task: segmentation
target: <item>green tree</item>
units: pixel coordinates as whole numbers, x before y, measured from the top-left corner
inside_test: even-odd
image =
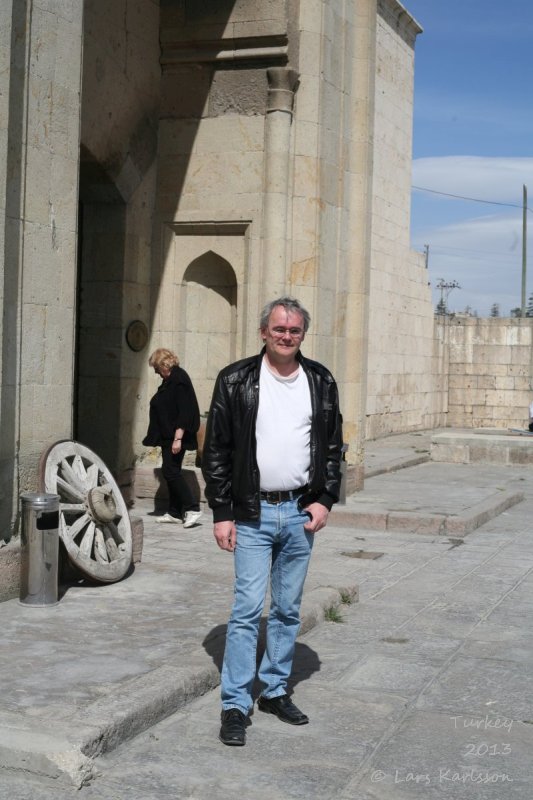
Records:
[[[526,312],[526,317],[533,317],[533,292],[529,297]]]
[[[476,317],[478,316],[478,312],[469,305],[466,305],[463,311],[458,313],[460,313],[466,316],[472,317]]]
[[[490,314],[491,317],[499,317],[500,315],[500,306],[498,303],[494,303],[491,307]]]
[[[512,309],[511,309],[510,313],[511,317],[516,318],[521,318],[522,314],[522,311],[520,307],[516,307]]]

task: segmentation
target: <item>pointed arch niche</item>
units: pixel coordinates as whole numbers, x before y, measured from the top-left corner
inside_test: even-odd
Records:
[[[207,413],[215,380],[220,369],[243,355],[245,332],[245,319],[248,302],[248,223],[234,223],[174,223],[167,228],[173,232],[166,244],[163,271],[159,294],[160,328],[166,341],[172,341],[183,365],[192,378],[198,397],[201,413]]]
[[[181,312],[180,316],[184,323],[184,351],[187,361],[188,369],[193,376],[202,413],[207,410],[214,382],[220,369],[236,359],[237,307],[237,284],[235,272],[229,262],[213,251],[208,251],[191,262],[185,271],[181,293]]]

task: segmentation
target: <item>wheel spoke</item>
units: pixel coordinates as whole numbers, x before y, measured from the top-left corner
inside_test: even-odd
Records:
[[[79,549],[81,554],[87,557],[90,557],[92,549],[94,539],[95,531],[95,525],[92,520],[87,527],[87,529],[83,536]]]
[[[86,489],[88,490],[94,488],[98,485],[98,466],[95,464],[91,464],[87,470]]]
[[[60,465],[61,469],[61,473],[63,478],[70,486],[74,488],[81,493],[85,492],[83,483],[72,467],[65,458],[63,458]]]
[[[104,526],[103,529],[103,535],[104,537],[106,550],[110,561],[116,561],[120,556],[120,552],[118,548],[117,544],[113,535],[112,523]]]
[[[109,529],[114,540],[117,544],[121,544],[124,540],[116,523],[114,521],[107,523],[107,529]]]
[[[64,513],[83,512],[87,509],[84,503],[61,503],[61,509]]]
[[[60,512],[59,523],[59,535],[62,541],[66,543],[68,536],[68,527],[64,517],[63,513]]]
[[[107,550],[106,548],[103,534],[101,530],[97,528],[96,531],[94,552],[96,560],[101,563],[108,563],[109,561]]]
[[[71,501],[78,502],[83,502],[84,498],[84,494],[71,485],[61,477],[58,474],[57,479],[57,488],[60,495]]]
[[[89,515],[85,513],[75,521],[72,525],[68,530],[68,535],[73,541],[77,535],[82,531],[87,524],[91,521]]]
[[[80,479],[83,485],[85,484],[87,473],[81,456],[77,453],[74,458],[72,464],[73,469]]]

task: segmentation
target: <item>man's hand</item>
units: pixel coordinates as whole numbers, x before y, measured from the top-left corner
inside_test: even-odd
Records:
[[[222,521],[214,524],[214,535],[218,545],[221,549],[226,550],[231,552],[234,551],[236,544],[236,527],[234,521],[228,520],[230,521]]]
[[[326,526],[329,512],[325,506],[318,502],[314,502],[307,506],[304,510],[306,513],[310,514],[311,518],[308,522],[304,524],[304,529],[310,533],[315,533],[322,529]]]

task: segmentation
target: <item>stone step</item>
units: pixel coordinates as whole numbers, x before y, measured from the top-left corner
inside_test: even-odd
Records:
[[[533,466],[533,437],[516,435],[509,432],[496,429],[484,429],[480,431],[461,431],[439,432],[432,435],[431,440],[431,459],[436,462],[443,462],[465,464],[479,463],[484,464],[500,464],[506,466]]]

